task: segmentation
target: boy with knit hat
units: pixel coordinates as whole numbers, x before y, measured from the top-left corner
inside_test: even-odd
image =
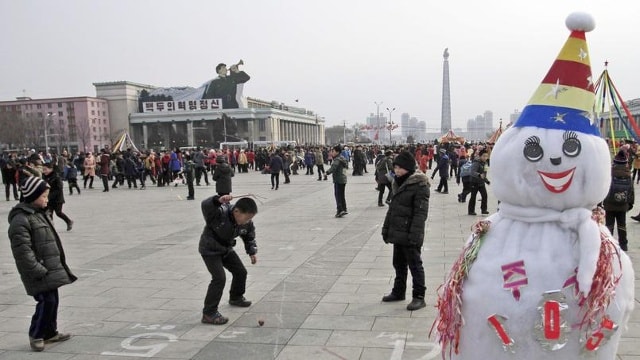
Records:
[[[65,261],[65,256],[60,239],[56,231],[45,212],[48,203],[49,185],[43,180],[37,177],[29,177],[21,185],[22,201],[11,210],[8,217],[10,225],[8,232],[16,265],[27,294],[33,296],[37,303],[35,312],[31,320],[29,331],[30,346],[33,351],[43,351],[46,344],[68,340],[72,335],[57,332],[57,316],[59,299],[58,292],[59,287],[73,282],[78,279],[71,272]]]
[[[393,244],[393,258],[392,262],[396,273],[393,287],[390,294],[383,296],[382,301],[387,302],[401,301],[405,299],[407,275],[410,270],[413,280],[412,302],[405,307],[410,311],[418,310],[426,306],[424,299],[426,289],[425,282],[425,275],[421,257],[421,250],[424,240],[425,224],[427,219],[430,193],[428,177],[423,173],[416,170],[416,162],[414,157],[409,151],[403,151],[394,158],[393,165],[395,176],[392,186],[393,192],[393,197],[388,209],[382,228],[382,237],[384,242]]]

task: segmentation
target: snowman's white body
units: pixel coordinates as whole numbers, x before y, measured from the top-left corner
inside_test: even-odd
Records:
[[[589,220],[590,210],[606,196],[610,181],[610,166],[607,144],[596,136],[579,133],[580,154],[568,156],[562,152],[567,133],[563,130],[523,127],[508,129],[500,138],[491,155],[491,169],[492,189],[500,203],[498,213],[489,217],[491,224],[463,286],[462,309],[464,324],[461,328],[459,353],[454,359],[561,359],[565,360],[593,358],[602,359],[614,359],[619,339],[624,330],[633,307],[634,275],[630,260],[624,252],[620,251],[621,270],[617,258],[611,258],[615,272],[622,275],[613,298],[606,313],[619,328],[595,353],[583,351],[585,333],[579,329],[572,329],[567,335],[566,344],[558,350],[545,349],[535,325],[541,322],[542,315],[538,308],[546,291],[562,290],[569,308],[563,312],[563,318],[570,326],[580,322],[580,309],[574,287],[562,288],[578,267],[581,292],[589,285],[595,269],[598,247],[593,245],[594,234],[586,236],[576,229]],[[517,301],[512,292],[505,289],[501,266],[523,260],[528,283],[520,288],[520,296]],[[503,329],[514,340],[513,353],[505,350],[494,328],[489,325],[488,318],[494,314],[504,316]],[[545,153],[541,160],[531,162],[522,154],[525,143],[534,135]],[[561,173],[575,168],[570,177],[552,180],[544,179],[541,173]],[[603,228],[593,225],[592,229],[598,233]],[[605,227],[604,232],[610,236]]]

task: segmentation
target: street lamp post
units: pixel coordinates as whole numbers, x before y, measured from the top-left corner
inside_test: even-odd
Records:
[[[391,119],[392,112],[396,110],[396,108],[395,107],[391,109],[387,107],[386,109],[389,113],[389,123],[390,141],[390,146],[392,143],[392,137],[391,139],[392,134],[391,134],[393,123]]]
[[[381,102],[374,102],[377,108],[377,131],[378,133],[381,128],[380,119],[380,115],[379,106],[383,104],[382,100]],[[381,144],[381,141],[379,135],[378,138],[378,143]]]
[[[54,115],[52,112],[48,112],[46,115],[45,119],[44,128],[45,151],[45,156],[48,152],[49,147],[48,138],[49,134],[48,133],[48,128],[51,117]]]

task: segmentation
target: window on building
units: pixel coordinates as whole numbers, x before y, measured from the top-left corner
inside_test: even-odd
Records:
[[[259,127],[259,131],[266,131],[265,120],[263,119],[259,119],[258,123]]]
[[[106,116],[106,111],[103,111],[102,115],[105,116]]]
[[[96,127],[94,127],[92,128],[94,133],[96,132]]]
[[[89,102],[91,103],[91,107],[94,107],[94,102],[93,101]]]
[[[58,114],[58,116],[63,116],[63,112],[61,111],[59,111]]]
[[[91,115],[95,115],[95,110],[91,110]]]
[[[58,103],[58,108],[62,108],[63,107],[63,103],[61,102]]]
[[[52,108],[52,104],[50,103],[48,103],[47,106],[47,108],[51,109]]]
[[[37,109],[41,109],[41,104],[37,104]]]
[[[93,137],[94,142],[96,139],[97,141],[97,137],[95,134]]]

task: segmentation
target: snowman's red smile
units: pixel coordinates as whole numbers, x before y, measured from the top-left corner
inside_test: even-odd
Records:
[[[554,173],[538,171],[538,173],[544,184],[546,188],[550,191],[554,193],[561,193],[568,189],[572,182],[576,167],[562,172]]]

